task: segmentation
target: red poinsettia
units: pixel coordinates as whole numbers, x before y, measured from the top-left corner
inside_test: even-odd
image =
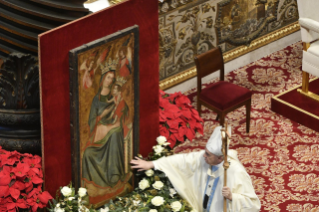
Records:
[[[187,96],[183,95],[181,92],[170,94],[164,93],[166,92],[159,90],[159,120],[160,124],[159,127],[160,135],[165,136],[170,144],[171,149],[175,146],[177,141],[183,142],[188,138],[191,142],[195,136],[196,131],[203,134],[203,125],[202,127],[203,120],[199,116],[198,112],[195,110]]]
[[[14,212],[20,209],[30,209],[34,212],[39,208],[44,208],[47,204],[50,199],[54,198],[46,191],[42,192],[43,175],[42,171],[41,162],[41,157],[28,154],[22,154],[16,151],[11,152],[4,150],[0,147],[0,211],[5,211]]]

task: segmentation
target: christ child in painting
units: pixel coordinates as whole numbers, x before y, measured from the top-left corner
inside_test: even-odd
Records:
[[[118,77],[114,85],[113,86],[112,92],[113,98],[109,100],[108,99],[108,103],[114,102],[115,103],[115,107],[111,115],[114,121],[113,122],[114,124],[117,120],[119,116],[120,117],[122,115],[123,111],[123,107],[125,106],[121,93],[121,89],[123,85],[126,81],[124,78],[120,77]]]

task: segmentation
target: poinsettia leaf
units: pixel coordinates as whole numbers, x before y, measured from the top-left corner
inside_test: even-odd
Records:
[[[24,208],[25,209],[29,207],[27,206],[25,201],[22,199],[18,199],[16,203],[16,206],[19,208]]]
[[[16,205],[15,203],[7,203],[6,206],[7,204],[7,209],[10,210],[15,209]]]
[[[34,204],[32,207],[32,212],[36,212],[38,208],[38,204]]]
[[[1,176],[0,177],[0,186],[4,186],[9,184],[11,181],[11,179],[10,174],[5,174]]]
[[[7,185],[3,186],[0,186],[0,197],[5,197],[9,195],[9,186]]]
[[[38,196],[39,199],[42,203],[47,204],[50,199],[53,199],[53,197],[46,191],[43,192],[38,195]]]
[[[196,131],[200,133],[201,134],[203,134],[203,125],[200,123],[196,123],[195,127]]]
[[[175,120],[168,120],[167,123],[171,130],[172,129],[178,129],[179,125],[179,120],[177,119],[173,119]]]
[[[174,134],[171,134],[168,139],[168,142],[171,144],[169,145],[172,149],[175,145],[176,143],[176,138]]]
[[[17,189],[21,191],[25,189],[25,187],[26,187],[24,183],[20,181],[15,181],[15,182],[12,186],[12,187]]]
[[[188,141],[192,141],[194,137],[194,134],[191,129],[188,129],[186,133],[186,137],[190,140]]]
[[[160,124],[159,130],[159,134],[165,137],[166,138],[170,137],[169,136],[169,132],[167,128],[165,126],[161,125]]]
[[[28,188],[27,186],[25,190],[27,194],[28,193],[31,191],[32,191],[33,187],[34,186],[28,186]]]
[[[176,98],[175,102],[178,107],[185,105],[187,105],[191,103],[191,102],[187,96],[183,95],[179,96],[178,98]]]
[[[38,184],[43,183],[43,179],[40,178],[36,176],[33,176],[31,179],[34,184]]]
[[[165,92],[161,90],[159,90],[160,97],[161,95],[165,95]]]
[[[10,195],[15,199],[17,200],[20,195],[20,190],[19,190],[15,188],[12,188],[12,186],[9,190]]]

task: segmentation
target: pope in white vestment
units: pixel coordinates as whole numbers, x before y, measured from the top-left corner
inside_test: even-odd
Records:
[[[227,199],[227,211],[232,212],[256,212],[260,210],[261,205],[252,185],[251,179],[243,166],[237,158],[237,152],[234,150],[228,150],[228,161],[230,165],[227,171],[227,187],[223,187],[224,177],[223,158],[221,148],[222,141],[221,138],[221,127],[216,127],[206,146],[206,149],[199,152],[195,152],[164,157],[150,163],[142,161],[151,166],[145,168],[154,168],[162,171],[167,175],[177,192],[190,203],[194,210],[200,212],[223,212],[223,207],[224,195]],[[142,168],[138,162],[132,162],[132,164],[138,165],[132,168]],[[143,160],[134,160],[141,161]]]

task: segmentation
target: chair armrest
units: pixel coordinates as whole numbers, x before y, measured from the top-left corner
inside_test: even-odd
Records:
[[[319,33],[319,22],[316,21],[308,18],[300,18],[299,21],[300,26],[302,27],[313,31]]]

